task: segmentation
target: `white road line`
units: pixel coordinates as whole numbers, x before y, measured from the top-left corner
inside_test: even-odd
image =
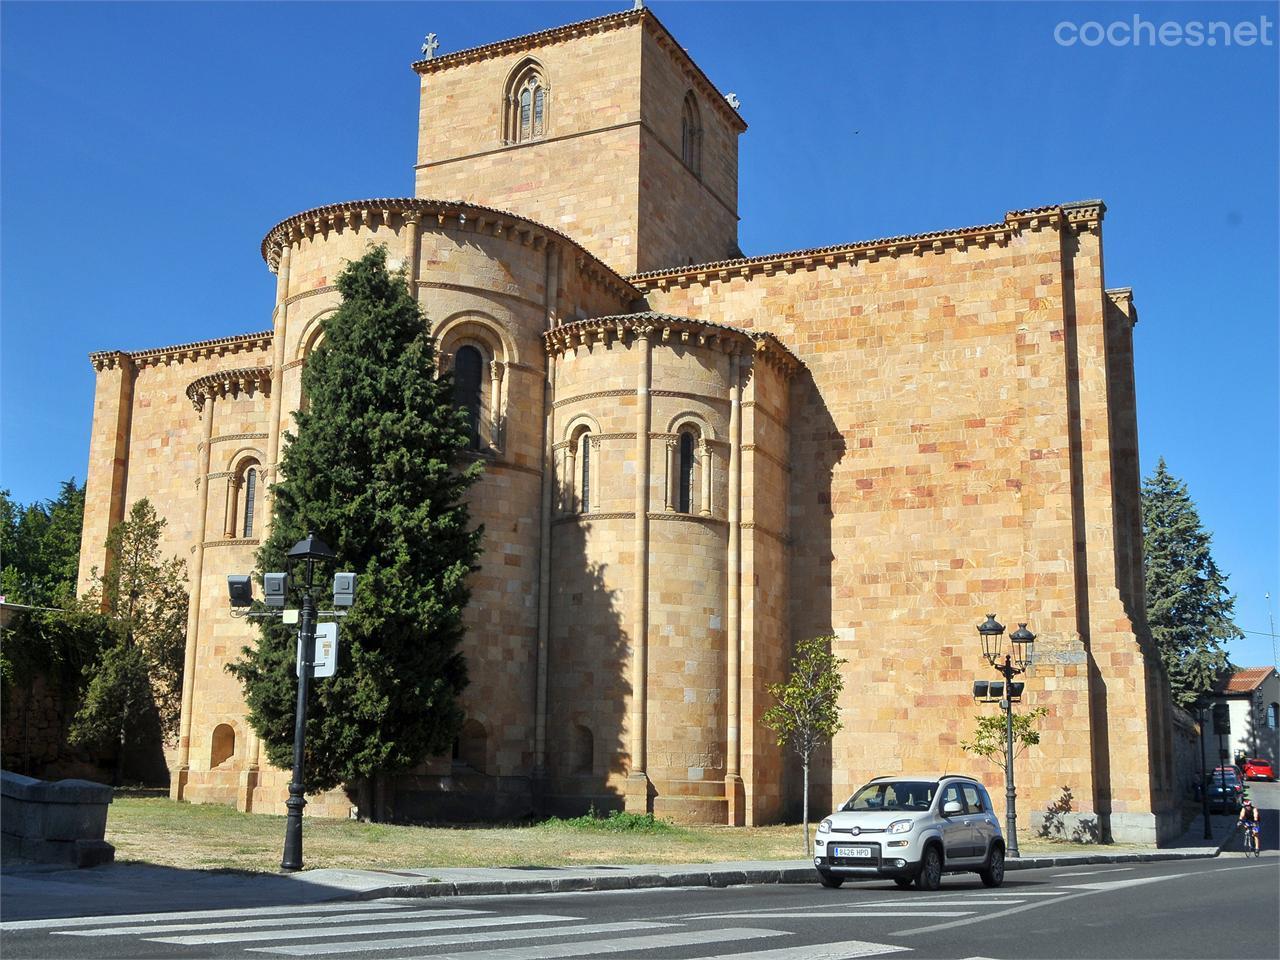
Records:
[[[533,914],[505,917],[465,918],[405,923],[398,922],[326,929],[303,928],[239,933],[222,933],[169,937],[145,938],[151,942],[184,945],[202,945],[256,941],[263,942],[388,933],[401,933],[451,929],[465,926],[470,928],[558,922],[583,919],[578,917]]]
[[[628,955],[642,951],[670,948],[684,948],[702,944],[749,940],[792,935],[787,931],[747,928],[727,928],[719,931],[690,931],[674,934],[665,934],[609,940],[591,940],[560,944],[543,944],[527,947],[483,951],[484,960],[550,960],[601,953],[622,953]],[[439,954],[433,960],[476,960],[478,952]]]
[[[345,943],[296,945],[276,947],[251,947],[246,951],[279,955],[303,957],[339,954],[479,943],[492,944],[495,938],[493,932],[470,932],[427,937],[366,940]],[[560,936],[575,936],[668,928],[673,924],[644,921],[623,922],[573,925],[569,926],[502,932],[502,941]]]
[[[106,937],[143,934],[150,936],[157,934],[209,929],[219,927],[232,927],[237,930],[252,928],[264,928],[286,926],[297,926],[298,916],[280,916],[268,918],[243,920],[216,920],[211,923],[192,922],[177,924],[159,924],[142,927],[133,926],[89,928],[66,931],[54,931],[54,935],[89,937]],[[422,909],[405,911],[393,914],[365,913],[312,917],[305,922],[312,925],[339,924],[364,921],[419,919],[429,917],[435,918],[464,915],[474,915],[479,911],[465,910]]]
[[[799,915],[791,913],[757,912],[752,915],[756,918],[765,919],[848,918],[871,917],[957,917],[972,915],[975,910],[923,911],[911,910],[909,913],[895,908],[891,910],[825,911],[821,911]],[[720,917],[713,915],[704,919],[729,919],[729,917]]]
[[[1075,877],[1118,872],[1130,871],[1134,869],[1133,867],[1112,867],[1110,868],[1086,871],[1075,871],[1051,875],[1052,878],[1067,877]]]
[[[1147,877],[1134,878],[1112,881],[1103,881],[1085,884],[1076,884],[1064,885],[1064,889],[1078,890],[1107,891],[1142,885],[1188,876],[1188,872]]]
[[[67,927],[100,926],[104,924],[125,923],[148,923],[205,918],[212,919],[278,915],[295,916],[302,914],[317,914],[350,911],[353,904],[346,902],[289,906],[253,907],[124,915],[104,915],[21,921],[0,923],[0,931],[10,931]],[[389,910],[404,909],[403,903],[383,903],[370,902],[360,904],[360,910]],[[454,911],[459,913],[481,911]]]
[[[784,948],[744,953],[724,954],[708,957],[701,957],[697,960],[849,960],[911,950],[911,948],[886,944],[852,940],[845,940],[838,946],[827,946],[813,945],[794,948]]]

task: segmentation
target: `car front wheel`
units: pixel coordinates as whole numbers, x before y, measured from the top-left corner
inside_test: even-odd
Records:
[[[831,874],[825,871],[819,871],[819,878],[820,882],[824,887],[833,889],[841,887],[845,878]]]
[[[915,880],[921,890],[935,891],[941,887],[942,869],[943,865],[941,853],[936,845],[932,845],[925,850],[919,873]]]
[[[991,848],[986,866],[978,872],[984,886],[992,888],[1001,886],[1004,880],[1005,868],[1004,848],[998,844],[994,844]]]
[[[894,880],[895,885],[902,889],[909,888],[914,881],[912,877],[895,877]]]

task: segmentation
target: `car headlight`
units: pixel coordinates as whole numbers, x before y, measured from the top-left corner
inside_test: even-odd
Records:
[[[894,834],[904,833],[911,830],[913,825],[913,820],[905,819],[892,822],[887,829],[887,833]]]
[[[830,817],[826,819],[822,820],[817,829],[817,833],[824,834],[831,832],[831,822]]]

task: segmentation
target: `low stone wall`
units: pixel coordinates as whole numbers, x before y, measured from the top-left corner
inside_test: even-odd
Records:
[[[113,861],[115,848],[104,840],[107,811],[114,795],[111,787],[83,780],[43,781],[7,771],[0,771],[0,849],[5,860],[20,859],[82,867],[89,867]]]

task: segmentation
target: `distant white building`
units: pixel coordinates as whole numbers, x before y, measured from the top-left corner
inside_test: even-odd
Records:
[[[1280,762],[1280,680],[1275,667],[1240,667],[1220,678],[1212,696],[1212,708],[1207,718],[1206,733],[1210,738],[1208,748],[1210,756],[1232,760],[1240,754],[1266,759],[1275,764]],[[1224,705],[1226,709],[1226,724],[1222,723]]]

